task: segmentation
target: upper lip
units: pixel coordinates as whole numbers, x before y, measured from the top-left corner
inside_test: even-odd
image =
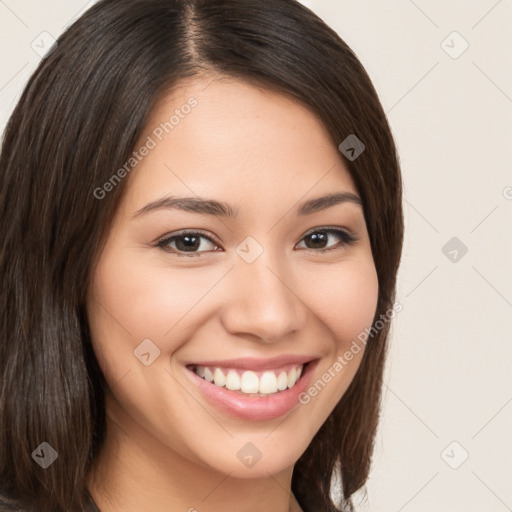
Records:
[[[293,355],[282,355],[271,358],[237,358],[220,360],[198,361],[187,364],[189,365],[226,368],[233,368],[258,371],[269,370],[291,364],[304,364],[317,359],[317,357],[308,355]]]

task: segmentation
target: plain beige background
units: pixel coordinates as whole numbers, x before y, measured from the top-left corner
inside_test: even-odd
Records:
[[[512,510],[512,371],[512,235],[512,0],[415,0],[307,0],[302,1],[333,27],[355,52],[371,76],[388,117],[399,149],[404,179],[406,237],[397,297],[404,309],[395,317],[386,379],[382,421],[378,437],[374,465],[365,493],[361,494],[357,510],[377,512],[473,512],[498,512]],[[50,36],[56,37],[93,2],[54,0],[0,0],[0,128],[1,132],[25,84],[41,58],[37,51]]]

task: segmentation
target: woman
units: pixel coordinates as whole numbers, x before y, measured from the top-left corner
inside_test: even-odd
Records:
[[[385,352],[403,236],[400,170],[394,142],[377,94],[361,64],[340,37],[309,10],[293,0],[100,0],[59,38],[56,46],[33,74],[7,125],[0,159],[2,228],[0,471],[1,503],[5,510],[132,512],[146,510],[340,511],[353,509],[351,498],[368,477],[376,428]]]

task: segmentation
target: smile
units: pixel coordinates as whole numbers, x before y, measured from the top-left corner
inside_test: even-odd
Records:
[[[303,365],[294,364],[274,370],[269,370],[262,372],[232,368],[228,368],[212,367],[197,365],[193,367],[193,371],[200,377],[218,387],[224,387],[232,391],[239,391],[244,394],[260,396],[264,396],[286,390],[295,386],[303,370]]]
[[[298,397],[309,385],[319,359],[311,357],[295,357],[283,356],[271,360],[237,359],[218,361],[204,361],[200,363],[189,363],[185,365],[187,377],[198,391],[206,406],[211,406],[223,413],[245,420],[259,421],[274,419],[289,413],[296,407],[301,406]]]

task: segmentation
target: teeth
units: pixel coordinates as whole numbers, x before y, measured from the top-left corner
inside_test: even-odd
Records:
[[[226,380],[226,388],[230,390],[240,390],[241,388],[241,381],[240,377],[236,371],[231,369],[228,373]]]
[[[252,371],[246,371],[242,374],[241,381],[241,391],[248,394],[251,393],[257,393],[259,390],[259,380],[257,374]]]
[[[225,387],[230,390],[237,391],[253,396],[264,396],[285,390],[294,386],[299,379],[303,369],[303,365],[297,365],[290,368],[287,372],[282,370],[277,374],[273,371],[265,371],[259,375],[255,372],[249,370],[241,372],[234,369],[230,369],[212,368],[200,366],[195,366],[194,370],[197,375],[209,382],[221,387]]]
[[[288,385],[288,376],[286,372],[282,371],[279,375],[277,379],[277,389],[281,391],[287,389]]]
[[[213,374],[209,368],[208,367],[204,367],[204,379],[209,382],[213,382],[214,378]],[[199,376],[199,373],[198,374]]]
[[[225,386],[226,382],[226,378],[222,372],[218,367],[214,371],[213,376],[215,385],[221,387]]]
[[[263,374],[259,382],[259,392],[266,394],[277,393],[277,378],[274,372],[267,371],[263,373]]]
[[[288,374],[288,383],[287,381],[288,388],[290,388],[294,386],[296,379],[296,369],[294,368],[292,368]]]

